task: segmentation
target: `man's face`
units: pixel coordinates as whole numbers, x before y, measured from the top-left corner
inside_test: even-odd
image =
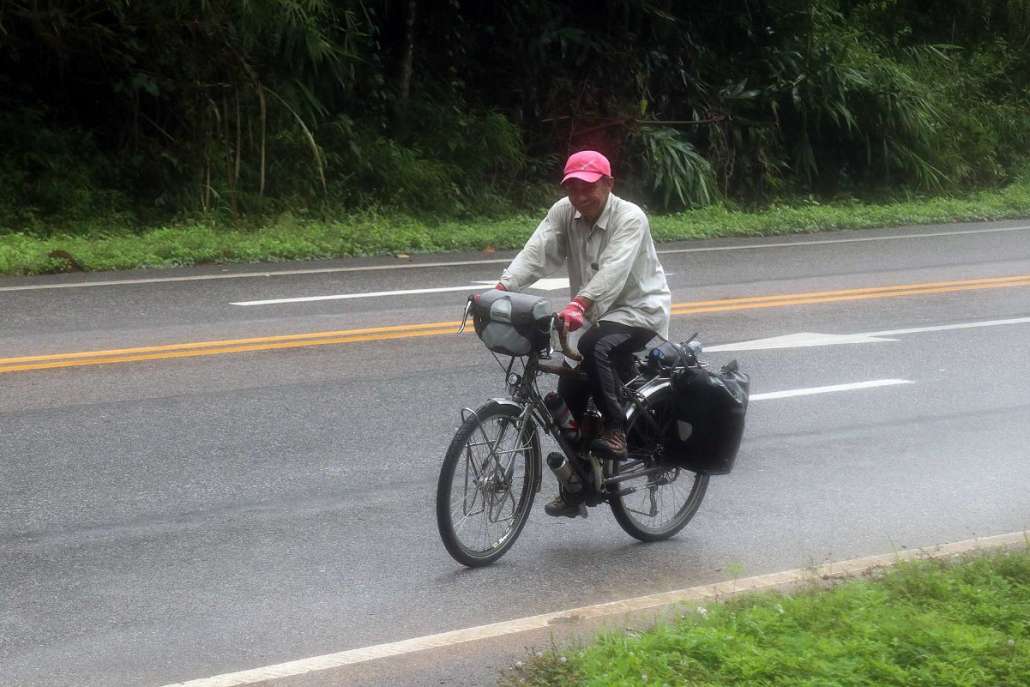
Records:
[[[578,211],[587,219],[592,222],[597,220],[604,208],[613,185],[613,180],[609,177],[602,177],[597,182],[589,183],[579,179],[569,179],[563,186],[572,205]]]

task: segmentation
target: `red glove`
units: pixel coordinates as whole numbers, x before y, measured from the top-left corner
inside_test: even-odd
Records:
[[[494,287],[496,290],[507,291],[509,290],[500,282],[498,282]]]
[[[587,307],[586,300],[577,296],[558,314],[559,318],[564,321],[566,327],[569,332],[575,331],[583,326]]]

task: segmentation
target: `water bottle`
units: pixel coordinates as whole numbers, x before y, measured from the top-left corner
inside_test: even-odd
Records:
[[[578,474],[577,474],[565,455],[555,452],[548,455],[547,460],[548,467],[551,469],[557,480],[569,493],[575,494],[580,492],[583,486]]]
[[[575,443],[580,439],[580,431],[564,399],[557,393],[552,391],[546,395],[544,402],[557,424],[562,437],[568,441]]]

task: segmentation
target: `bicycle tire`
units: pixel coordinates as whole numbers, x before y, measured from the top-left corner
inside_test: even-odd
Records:
[[[517,539],[528,518],[539,479],[541,443],[532,418],[528,416],[522,429],[515,426],[522,410],[519,406],[490,401],[465,420],[457,431],[445,455],[438,482],[436,504],[437,524],[442,541],[449,554],[462,565],[478,567],[493,563],[507,552]],[[478,544],[465,539],[473,539],[476,531],[482,535]],[[507,512],[510,503],[510,515],[502,519],[500,515]],[[516,487],[516,475],[522,483]],[[473,489],[469,493],[470,479]]]
[[[705,473],[694,473],[662,461],[660,441],[675,420],[672,404],[674,391],[670,385],[665,385],[648,397],[643,406],[643,411],[636,407],[627,418],[627,441],[630,457],[639,459],[650,465],[666,465],[668,469],[633,493],[622,495],[613,494],[609,499],[609,504],[615,518],[624,531],[638,540],[649,542],[667,539],[681,531],[697,512],[707,490],[709,475]],[[631,461],[617,461],[612,464],[613,477],[619,475]],[[661,429],[656,433],[640,412],[648,412]],[[649,513],[635,506],[636,501],[646,494]],[[618,486],[622,488],[634,485],[631,481]],[[688,477],[693,481],[688,485],[685,481]],[[667,510],[674,511],[669,515],[663,512]]]

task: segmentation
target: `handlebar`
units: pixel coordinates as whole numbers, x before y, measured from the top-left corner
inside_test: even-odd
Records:
[[[572,348],[568,341],[568,334],[563,321],[556,313],[551,313],[551,328],[557,331],[562,354],[570,360],[577,362],[583,361],[582,356]],[[564,365],[555,366],[540,364],[539,368],[543,371],[561,376],[576,375],[583,374]],[[466,303],[462,320],[457,333],[461,334],[465,329],[473,304],[471,295]]]
[[[557,313],[551,312],[550,317],[550,327],[551,331],[557,331],[561,352],[569,361],[580,362],[584,359],[579,352],[573,349],[568,340],[568,331],[564,322]],[[674,344],[668,341],[679,354],[674,354],[675,359],[683,362],[671,364],[704,365],[698,360],[702,349],[701,342],[697,340],[696,333],[686,341],[680,344]],[[542,372],[564,377],[586,378],[585,374],[582,370],[563,364],[554,365],[543,362],[535,355],[536,361],[536,369]],[[661,347],[651,350],[647,365],[661,366],[662,352]],[[463,332],[472,308],[473,300],[471,296],[466,304],[464,315],[458,333]],[[654,353],[658,354],[654,361],[650,361]]]

